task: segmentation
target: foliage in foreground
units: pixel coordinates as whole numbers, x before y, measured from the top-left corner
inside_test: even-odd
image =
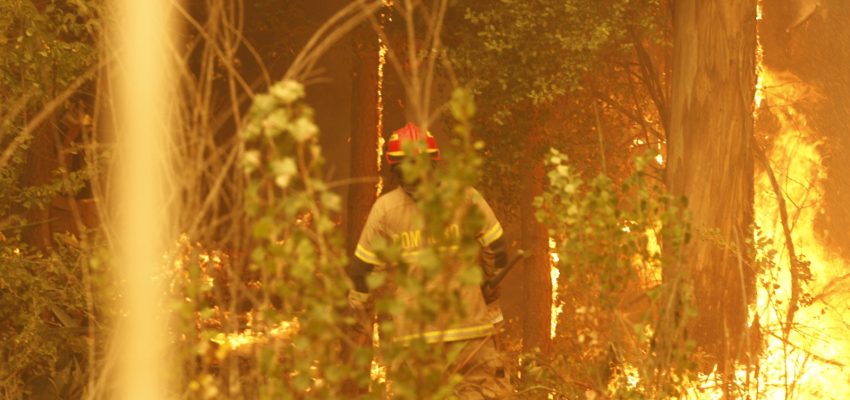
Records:
[[[96,173],[92,166],[73,170],[65,164],[50,172],[45,181],[31,181],[28,161],[36,134],[46,135],[39,126],[31,126],[33,116],[46,112],[53,117],[44,124],[53,130],[62,121],[67,121],[72,108],[63,104],[54,109],[44,111],[44,106],[74,85],[81,86],[93,76],[89,70],[95,61],[97,49],[93,42],[99,31],[99,0],[38,2],[24,1],[0,2],[0,89],[4,95],[0,107],[0,145],[3,155],[0,168],[0,311],[0,397],[8,399],[33,398],[79,398],[89,378],[96,349],[95,336],[101,332],[102,306],[109,293],[105,268],[91,252],[99,236],[93,231],[55,234],[48,239],[50,246],[36,246],[26,239],[41,227],[52,222],[36,216],[46,215],[55,197],[74,197]],[[80,152],[80,148],[73,146],[63,149],[68,155]],[[38,154],[47,159],[55,155]]]
[[[180,339],[177,360],[182,376],[173,384],[190,398],[225,396],[229,398],[337,398],[357,395],[380,398],[390,394],[402,398],[448,398],[458,379],[445,369],[445,356],[420,340],[406,346],[392,341],[395,328],[390,316],[403,313],[415,323],[427,323],[447,314],[463,318],[457,285],[437,285],[433,282],[457,282],[476,285],[482,281],[476,259],[479,246],[472,234],[420,250],[413,260],[403,258],[400,242],[379,244],[376,252],[391,267],[371,275],[369,282],[375,294],[379,341],[363,341],[358,322],[345,301],[349,283],[344,272],[347,259],[337,222],[341,203],[331,183],[321,179],[323,160],[311,108],[304,101],[304,87],[293,81],[281,81],[255,99],[241,134],[244,143],[245,207],[251,234],[239,255],[205,250],[183,239],[171,278],[175,307],[173,328]],[[458,90],[449,106],[459,123],[454,138],[456,153],[446,157],[435,177],[427,172],[430,161],[413,157],[402,162],[405,179],[420,180],[418,202],[424,214],[424,235],[443,238],[445,227],[455,223],[471,227],[464,232],[476,232],[482,218],[468,208],[466,190],[477,177],[475,149],[483,145],[470,142],[467,122],[474,112],[470,95]],[[402,300],[389,295],[395,286],[416,295],[415,299]]]
[[[553,387],[554,391],[568,397],[581,396],[587,391],[619,398],[656,398],[682,395],[684,377],[690,375],[688,359],[692,351],[683,334],[691,310],[686,277],[676,269],[677,251],[687,239],[688,225],[680,218],[684,204],[670,197],[652,175],[653,153],[635,159],[634,173],[618,187],[604,173],[585,183],[563,154],[552,149],[547,159],[549,187],[542,197],[536,199],[539,220],[547,225],[558,257],[558,334],[555,338],[556,356],[538,366],[540,379]],[[665,248],[660,247],[664,237]]]

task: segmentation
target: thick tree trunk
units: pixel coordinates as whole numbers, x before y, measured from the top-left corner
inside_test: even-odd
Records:
[[[349,188],[347,215],[347,242],[350,255],[352,254],[369,211],[376,197],[376,185],[378,174],[377,164],[378,86],[378,37],[369,25],[362,25],[353,35],[354,44],[353,49],[354,53],[352,93],[350,175],[352,179],[375,178],[376,182],[354,182]]]
[[[552,288],[550,271],[551,267],[549,256],[548,235],[545,226],[538,222],[535,216],[536,209],[532,206],[533,199],[543,193],[545,175],[542,158],[531,156],[527,157],[527,165],[531,166],[530,176],[525,179],[520,206],[522,243],[521,248],[532,253],[531,257],[525,261],[524,272],[522,325],[523,331],[523,344],[524,350],[530,350],[538,346],[545,355],[550,351],[551,343],[550,335]]]
[[[36,186],[49,184],[53,176],[53,171],[58,167],[56,137],[57,121],[55,114],[35,130],[31,144],[27,152],[27,162],[22,174],[21,181],[22,186]],[[42,207],[32,207],[25,213],[29,226],[23,231],[23,238],[29,244],[46,250],[52,243],[52,233],[50,227],[50,202]]]
[[[667,179],[669,188],[674,195],[687,196],[692,225],[692,240],[685,246],[679,269],[672,269],[673,273],[684,272],[690,278],[698,313],[690,325],[690,337],[711,354],[723,365],[742,348],[747,318],[747,306],[753,298],[753,277],[746,251],[738,252],[734,248],[745,249],[745,241],[752,237],[750,226],[753,220],[753,161],[752,157],[754,90],[755,86],[756,0],[681,0],[675,2],[674,19],[674,47],[671,120],[669,130]]]
[[[374,182],[354,182],[348,187],[347,232],[346,239],[348,254],[352,256],[371,207],[376,198],[376,183],[378,176],[377,161],[378,107],[378,37],[369,24],[364,24],[352,34],[353,47],[350,151],[350,177],[355,180],[366,178],[375,178]],[[367,393],[367,388],[361,387],[354,381],[343,382],[343,391],[354,398]],[[372,339],[371,335],[365,334],[356,334],[353,338],[356,347],[370,348]],[[354,348],[343,342],[341,359],[347,359],[353,356]]]

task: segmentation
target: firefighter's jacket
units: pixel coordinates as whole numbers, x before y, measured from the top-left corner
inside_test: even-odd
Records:
[[[422,217],[415,201],[399,187],[377,199],[370,212],[356,248],[355,256],[364,262],[376,266],[377,271],[385,270],[388,275],[392,276],[394,267],[385,265],[384,261],[376,254],[376,248],[383,242],[397,245],[402,251],[402,260],[413,260],[422,248],[431,245],[439,245],[440,239],[428,238],[421,226]],[[394,341],[407,342],[421,337],[428,343],[457,341],[487,336],[494,332],[494,328],[488,316],[486,306],[479,285],[463,285],[455,279],[451,282],[447,282],[443,279],[438,279],[432,285],[441,285],[441,291],[450,288],[457,291],[463,310],[463,317],[456,315],[448,315],[438,316],[436,323],[425,325],[412,321],[402,312],[392,316],[395,327]],[[484,218],[483,229],[473,234],[482,247],[482,258],[488,259],[489,245],[503,236],[503,229],[492,210],[480,194],[474,189],[470,188],[467,193],[470,205],[478,208]],[[409,309],[417,300],[417,296],[394,285],[390,285],[391,295]],[[457,238],[461,236],[463,227],[454,225],[446,227],[445,236]],[[411,261],[408,272],[415,272],[416,268],[415,263]]]

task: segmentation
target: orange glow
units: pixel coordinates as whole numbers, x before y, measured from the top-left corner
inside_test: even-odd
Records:
[[[388,47],[379,37],[378,42],[378,58],[377,81],[377,122],[376,133],[377,155],[377,162],[378,181],[376,185],[376,196],[379,196],[383,190],[383,181],[381,173],[384,141],[383,134],[384,127],[383,120],[384,103],[383,98],[384,69],[386,62],[386,58]],[[386,15],[382,12],[382,23]]]
[[[272,340],[288,340],[295,336],[300,330],[300,321],[296,318],[289,321],[283,321],[279,324],[266,332],[261,332],[255,331],[249,328],[241,332],[229,334],[220,333],[210,340],[222,346],[228,350],[236,350],[242,347],[258,344],[265,344]]]
[[[777,399],[801,398],[832,399],[850,398],[850,385],[847,380],[850,357],[850,338],[847,334],[848,325],[843,315],[850,306],[850,297],[845,290],[835,290],[848,282],[846,272],[850,265],[827,248],[816,234],[814,223],[823,206],[825,173],[818,139],[798,105],[816,99],[815,91],[790,73],[776,73],[759,65],[759,77],[756,104],[767,109],[777,121],[779,128],[766,155],[786,200],[795,252],[811,262],[812,282],[803,288],[814,298],[810,305],[801,305],[794,315],[794,327],[785,341],[784,330],[791,293],[790,265],[775,192],[765,169],[760,168],[755,181],[755,222],[769,243],[769,248],[758,249],[757,258],[776,265],[762,272],[757,281],[757,302],[749,311],[751,322],[757,317],[761,328],[762,350],[756,368],[739,368],[735,378],[739,383],[750,382],[743,390],[752,398]],[[716,373],[700,377],[700,383],[689,394],[689,398],[723,398],[721,388],[704,385],[716,381]]]
[[[766,170],[761,167],[755,179],[755,222],[761,230],[760,236],[768,240],[768,248],[758,248],[757,259],[775,265],[763,271],[757,279],[757,302],[749,311],[752,322],[757,316],[762,338],[762,351],[756,368],[740,368],[735,375],[738,383],[751,382],[743,388],[752,398],[779,399],[797,398],[840,399],[850,398],[850,385],[847,380],[850,357],[850,338],[847,334],[847,324],[842,315],[850,306],[850,297],[845,290],[835,290],[848,281],[845,272],[850,265],[827,248],[817,236],[814,223],[823,206],[823,183],[826,177],[820,152],[820,144],[805,115],[799,110],[799,104],[816,99],[815,91],[789,72],[777,73],[760,66],[757,104],[766,109],[777,121],[779,128],[766,155],[785,198],[792,238],[796,253],[811,262],[812,282],[803,287],[813,298],[811,305],[801,305],[794,315],[794,326],[785,341],[784,332],[791,292],[790,262],[786,246],[776,195]],[[703,385],[698,391],[690,393],[691,398],[722,398],[722,391],[715,387],[707,388]],[[702,383],[715,381],[716,373],[701,377]]]
[[[754,108],[754,114],[760,109],[764,96],[764,67],[763,63],[764,59],[764,50],[760,40],[757,40],[756,47],[756,69],[757,79],[754,100],[755,107]],[[760,0],[757,5],[757,21],[762,21],[762,5]]]
[[[656,227],[645,229],[644,236],[646,239],[646,244],[645,251],[649,258],[636,255],[633,260],[633,264],[638,272],[638,277],[640,285],[647,290],[662,283],[662,268],[660,263],[661,257],[661,246],[659,242],[659,236],[658,232],[662,231],[660,222],[656,222]]]
[[[792,231],[791,235],[797,253],[810,261],[814,279],[805,289],[817,300],[808,306],[802,306],[795,314],[795,326],[785,343],[782,339],[791,286],[790,265],[775,195],[766,172],[761,172],[756,179],[756,222],[767,238],[771,239],[776,253],[758,255],[765,258],[771,257],[777,268],[765,272],[758,280],[758,298],[756,309],[766,339],[757,390],[766,398],[785,398],[786,394],[803,398],[850,398],[846,365],[850,364],[850,340],[847,336],[847,327],[841,315],[850,303],[850,297],[842,291],[829,292],[831,288],[845,280],[843,272],[849,266],[826,247],[817,236],[814,223],[823,206],[823,183],[826,177],[820,152],[820,145],[805,116],[797,107],[800,102],[814,98],[814,91],[789,73],[775,73],[766,69],[761,72],[765,104],[779,123],[780,129],[767,156],[786,199]]]
[[[559,256],[556,250],[556,243],[553,238],[549,238],[550,260],[550,275],[552,286],[552,302],[551,309],[550,332],[550,337],[553,338],[556,336],[557,328],[557,320],[563,309],[563,305],[559,304],[558,299],[558,279],[561,271],[558,268]]]
[[[821,154],[821,144],[800,105],[817,101],[817,93],[793,74],[786,72],[777,73],[766,68],[763,63],[763,48],[759,42],[756,50],[757,80],[754,102],[756,114],[768,112],[779,127],[777,132],[756,132],[785,200],[795,253],[809,262],[813,280],[802,289],[811,296],[811,304],[801,306],[794,314],[793,328],[786,339],[784,332],[791,295],[791,265],[786,245],[776,194],[766,169],[760,164],[755,179],[755,223],[762,230],[758,236],[767,239],[769,248],[758,248],[757,258],[770,266],[756,279],[757,301],[749,310],[751,322],[758,318],[762,338],[760,358],[756,363],[758,368],[738,369],[736,379],[739,383],[750,382],[743,390],[750,398],[781,399],[841,399],[850,398],[850,383],[847,379],[850,362],[850,339],[844,314],[850,307],[850,295],[841,288],[847,284],[849,263],[828,248],[819,238],[814,223],[823,209],[824,183],[826,175]],[[717,387],[690,393],[692,398],[722,398],[723,394]],[[759,1],[756,20],[762,20],[762,5]],[[715,373],[700,380],[705,383],[714,381]]]
[[[370,378],[374,381],[379,384],[383,384],[387,383],[387,372],[386,367],[376,360],[373,360],[371,364],[370,371]]]

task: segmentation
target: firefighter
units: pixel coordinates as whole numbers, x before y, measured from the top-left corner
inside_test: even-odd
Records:
[[[421,339],[436,346],[453,347],[453,353],[460,352],[455,363],[447,367],[463,376],[463,381],[456,387],[456,394],[463,399],[485,399],[510,397],[511,389],[504,361],[495,343],[496,325],[502,320],[498,305],[499,291],[485,285],[481,287],[458,287],[467,316],[461,321],[454,316],[443,316],[437,319],[452,322],[436,323],[423,329],[419,324],[406,321],[403,314],[392,316],[396,329],[394,340],[403,343]],[[371,298],[365,277],[372,271],[387,268],[375,252],[375,243],[383,241],[394,243],[401,247],[403,256],[413,254],[432,240],[426,239],[422,227],[417,225],[421,220],[415,197],[418,183],[399,178],[400,186],[378,198],[371,209],[347,271],[354,287],[349,293],[349,303],[354,311],[367,319],[366,326],[371,326],[370,310]],[[481,247],[480,258],[485,280],[507,265],[507,255],[503,229],[490,207],[475,189],[469,188],[466,194],[471,206],[477,207],[485,219],[484,228],[474,234]],[[434,137],[428,132],[423,132],[415,124],[410,123],[393,132],[387,145],[386,160],[396,175],[401,178],[400,164],[409,149],[423,149],[432,161],[432,168],[440,158],[440,152]],[[398,290],[393,295],[402,302],[415,301],[415,297]],[[448,226],[446,235],[454,234],[459,236],[463,227]],[[418,142],[419,147],[407,145],[410,142]],[[439,349],[441,353],[451,349]]]

